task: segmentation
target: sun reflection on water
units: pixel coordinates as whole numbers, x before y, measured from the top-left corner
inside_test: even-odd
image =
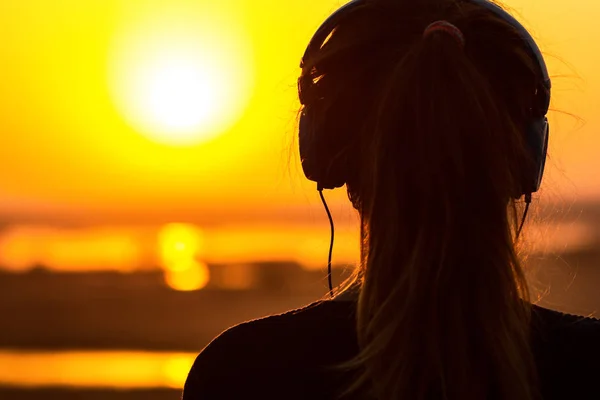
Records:
[[[130,352],[124,351],[74,351],[52,352],[16,351],[5,350],[0,352],[0,385],[26,387],[67,387],[123,389],[158,388],[182,388],[189,371],[197,354],[193,353]]]
[[[205,263],[198,260],[201,254],[203,242],[203,235],[201,230],[195,226],[190,224],[174,223],[163,227],[159,233],[158,238],[161,260],[164,271],[165,281],[168,286],[176,290],[186,291],[190,291],[202,289],[209,283],[210,279],[209,269]]]
[[[204,288],[210,282],[210,275],[208,267],[205,263],[193,260],[189,260],[186,262],[181,262],[165,269],[164,274],[164,278],[166,283],[170,288],[181,291],[192,291]]]

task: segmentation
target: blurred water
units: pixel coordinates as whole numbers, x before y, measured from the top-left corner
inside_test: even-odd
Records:
[[[89,389],[129,389],[182,388],[189,370],[197,353],[122,351],[30,351],[0,350],[0,386],[12,386],[34,388],[63,387]]]

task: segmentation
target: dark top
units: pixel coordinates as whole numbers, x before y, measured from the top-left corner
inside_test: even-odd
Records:
[[[324,367],[348,360],[358,352],[355,327],[355,303],[351,301],[319,301],[301,309],[240,324],[227,330],[211,342],[199,355],[189,373],[183,392],[183,400],[246,399],[335,399],[341,385],[341,377],[326,371]],[[533,349],[540,377],[542,395],[545,400],[554,399],[600,399],[600,320],[570,315],[535,306],[532,321],[533,327]]]

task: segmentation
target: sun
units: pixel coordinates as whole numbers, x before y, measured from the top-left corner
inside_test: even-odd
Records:
[[[186,136],[209,121],[211,115],[218,115],[226,105],[223,100],[218,98],[222,88],[226,91],[227,82],[223,76],[200,62],[180,57],[180,58],[161,60],[149,68],[146,96],[141,99],[150,119],[165,131],[172,131],[178,136]]]
[[[153,14],[134,24],[126,24],[117,35],[111,56],[110,73],[110,83],[113,100],[121,114],[134,130],[157,143],[179,146],[194,145],[208,141],[231,128],[241,117],[248,104],[253,89],[253,68],[252,47],[247,35],[236,21],[226,20],[230,15],[187,12],[182,10],[175,14],[155,9]]]
[[[156,58],[144,66],[140,66],[139,81],[134,91],[137,102],[132,109],[139,117],[135,124],[144,130],[147,136],[157,141],[172,144],[188,144],[197,142],[201,139],[205,141],[218,134],[230,123],[234,121],[240,110],[240,105],[229,100],[234,98],[237,86],[231,79],[232,74],[223,66],[219,68],[218,62],[211,61],[209,57],[203,59],[190,51],[179,54],[162,54],[158,52]]]

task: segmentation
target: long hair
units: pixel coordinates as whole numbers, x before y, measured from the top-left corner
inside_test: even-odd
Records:
[[[330,153],[347,157],[347,195],[360,214],[362,226],[361,259],[355,279],[360,286],[356,325],[360,352],[341,367],[359,373],[346,394],[363,390],[378,400],[439,398],[450,400],[531,400],[538,396],[536,369],[530,345],[530,305],[526,281],[515,246],[517,206],[514,194],[519,193],[523,170],[531,163],[524,133],[533,105],[537,77],[534,65],[514,27],[478,6],[458,1],[382,1],[374,1],[340,22],[317,54],[305,61],[302,76],[310,75],[319,101],[317,118]],[[450,34],[438,33],[422,37],[425,26],[440,18],[459,27],[467,40],[463,48]]]

